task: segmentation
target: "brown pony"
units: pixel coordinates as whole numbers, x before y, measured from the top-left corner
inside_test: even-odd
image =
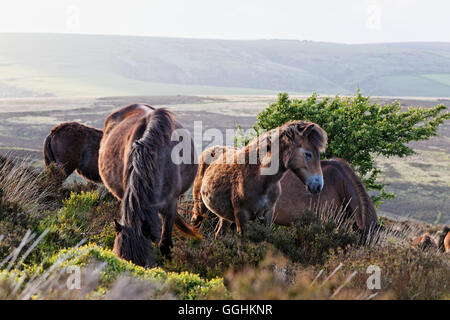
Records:
[[[438,242],[438,246],[441,251],[448,253],[450,253],[450,228],[447,226],[445,226],[441,232],[439,236]]]
[[[446,253],[450,253],[450,233],[447,233],[446,237],[444,239],[444,250]]]
[[[436,242],[430,234],[431,233],[427,232],[420,236],[412,240],[411,245],[419,248],[423,250],[432,249],[439,249],[441,252],[450,253],[450,228],[447,226],[445,226],[442,231],[438,233],[438,241]]]
[[[321,160],[321,164],[324,180],[324,187],[320,194],[313,194],[306,192],[304,183],[298,179],[292,172],[288,172],[281,181],[281,186],[282,192],[275,209],[275,214],[274,223],[281,225],[290,225],[296,217],[303,213],[305,209],[310,209],[317,212],[322,211],[329,214],[343,213],[346,219],[354,216],[357,229],[369,232],[371,228],[378,226],[378,220],[376,211],[371,199],[362,182],[347,162],[341,159]],[[330,210],[335,212],[326,212]]]
[[[364,186],[359,178],[345,160],[338,159],[320,161],[323,173],[324,185],[322,191],[318,194],[307,192],[305,184],[297,178],[295,174],[289,170],[283,177],[280,182],[281,188],[281,194],[275,206],[274,223],[287,226],[291,224],[295,218],[302,214],[307,208],[316,211],[336,211],[332,213],[341,212],[345,214],[345,218],[355,217],[357,228],[362,231],[368,231],[370,228],[378,225],[378,220],[375,208]],[[191,223],[195,225],[199,225],[207,209],[201,201],[195,201],[199,194],[201,185],[194,181],[194,214],[191,219]],[[207,167],[207,163],[211,156],[220,151],[216,148],[202,154],[197,175],[198,178],[202,176]],[[204,160],[203,157],[209,157]]]
[[[327,140],[326,134],[317,124],[301,121],[292,121],[261,136],[240,150],[230,147],[214,147],[204,151],[200,160],[199,170],[195,179],[193,192],[194,202],[194,210],[191,223],[198,224],[207,208],[219,217],[219,223],[216,230],[216,238],[221,231],[224,223],[228,224],[235,223],[238,233],[242,233],[248,220],[252,220],[256,218],[267,226],[271,223],[275,204],[281,192],[280,181],[289,168],[307,185],[310,192],[315,193],[320,192],[323,187],[323,179],[320,164],[320,153],[325,149]],[[275,171],[271,174],[262,174],[262,169],[269,167],[274,163],[278,163]],[[260,156],[260,147],[265,144],[268,154]],[[256,160],[251,164],[249,160],[252,154],[257,154]],[[274,146],[278,142],[278,151]]]
[[[114,252],[120,257],[142,266],[149,266],[154,263],[153,259],[151,241],[156,242],[164,255],[169,256],[172,245],[172,231],[173,223],[185,235],[199,237],[198,233],[177,214],[177,198],[190,187],[195,177],[197,168],[194,144],[187,130],[176,120],[171,112],[163,108],[155,109],[145,104],[135,104],[123,108],[106,117],[104,134],[100,144],[99,157],[99,170],[102,180],[106,186],[121,202],[121,218],[119,223],[116,219],[115,224],[117,233],[114,245]],[[177,163],[179,154],[171,154],[178,142],[171,139],[172,134],[176,129],[185,133],[191,148],[189,163]]]
[[[47,168],[52,164],[56,164],[62,169],[65,179],[76,170],[76,173],[93,182],[100,183],[101,179],[98,172],[98,151],[101,139],[103,134],[102,131],[76,122],[66,122],[52,128],[50,134],[45,138],[43,149],[45,167]]]
[[[411,245],[412,243],[412,246],[420,248],[421,250],[436,249],[438,248],[438,246],[435,241],[431,236],[430,233],[427,232],[423,234],[423,235],[412,240]]]

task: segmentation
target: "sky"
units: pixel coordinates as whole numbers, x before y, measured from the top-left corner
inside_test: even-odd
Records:
[[[450,42],[450,1],[444,0],[317,0],[313,1],[289,0],[112,0],[0,0],[0,32],[25,32],[103,34],[220,39],[288,39],[348,43],[366,43],[420,41],[435,41]]]

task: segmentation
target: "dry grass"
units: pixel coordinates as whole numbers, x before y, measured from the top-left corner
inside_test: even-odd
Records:
[[[29,167],[27,159],[14,161],[6,157],[0,157],[0,193],[2,202],[18,208],[23,212],[29,214],[33,214],[37,212],[41,212],[51,208],[53,204],[48,199],[52,196],[53,186],[43,183],[47,177],[46,173]]]

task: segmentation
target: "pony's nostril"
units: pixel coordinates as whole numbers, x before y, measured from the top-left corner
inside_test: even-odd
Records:
[[[320,184],[314,183],[316,184],[309,184],[308,187],[309,192],[314,193],[319,193],[322,189],[322,185]]]

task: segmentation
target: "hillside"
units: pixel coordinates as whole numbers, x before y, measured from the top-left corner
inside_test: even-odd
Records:
[[[295,93],[351,94],[359,87],[365,94],[383,96],[450,96],[450,43],[402,43],[355,45],[283,40],[258,40],[252,41],[214,40],[115,36],[67,35],[59,34],[0,34],[0,97],[139,95],[196,94],[270,94],[280,91]]]

